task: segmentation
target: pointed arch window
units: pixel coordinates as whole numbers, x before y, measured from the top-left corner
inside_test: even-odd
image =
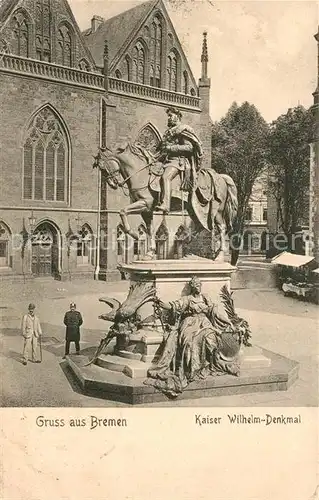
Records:
[[[131,72],[131,61],[129,56],[127,55],[126,54],[125,60],[126,70],[127,80],[130,81],[132,77]]]
[[[34,117],[28,129],[27,136],[24,144],[23,173],[23,195],[24,199],[66,202],[68,190],[69,154],[69,147],[67,137],[63,126],[56,114],[49,107],[45,107]]]
[[[37,0],[36,5],[35,29],[36,33],[36,57],[37,59],[49,62],[51,61],[51,13],[50,0]]]
[[[138,240],[134,240],[134,259],[142,259],[144,255],[145,256],[147,248],[147,237],[146,228],[141,224],[138,228]]]
[[[157,259],[164,260],[162,259],[167,259],[168,253],[168,239],[169,237],[167,227],[162,223],[159,228],[155,235]]]
[[[7,267],[11,267],[11,242],[12,240],[11,233],[8,227],[4,222],[0,221],[0,268]]]
[[[186,249],[186,245],[189,240],[189,233],[186,228],[182,225],[178,228],[178,229],[175,235],[174,246],[174,258],[176,259],[180,259],[184,257],[185,249]]]
[[[12,51],[13,53],[23,57],[29,57],[30,33],[30,23],[29,23],[26,15],[23,11],[19,11],[13,15],[12,21],[13,29]]]
[[[189,92],[189,79],[187,71],[185,70],[183,73],[183,92],[184,94],[188,94]]]
[[[149,123],[143,127],[138,134],[135,142],[142,146],[149,151],[153,153],[156,151],[159,144],[161,140],[161,138],[159,134],[153,126],[153,125]]]
[[[72,66],[72,36],[71,31],[67,25],[63,23],[60,27],[58,31],[57,42],[57,63],[66,66]]]
[[[93,232],[88,224],[84,224],[78,233],[77,242],[77,265],[94,265],[93,239]]]
[[[150,56],[150,61],[153,68],[153,74],[150,74],[150,85],[156,87],[161,87],[161,62],[162,52],[163,34],[163,30],[160,18],[157,16],[155,16],[151,26],[151,33]]]
[[[171,51],[168,57],[167,71],[168,73],[168,86],[169,90],[176,92],[177,90],[177,58],[175,52]]]
[[[132,80],[138,83],[144,83],[145,79],[145,52],[143,46],[141,42],[138,42],[134,48],[133,50],[132,73]]]

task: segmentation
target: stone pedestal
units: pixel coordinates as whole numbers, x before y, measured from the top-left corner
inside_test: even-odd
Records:
[[[231,274],[236,268],[227,263],[223,263],[201,258],[185,258],[178,260],[151,260],[139,261],[120,266],[120,271],[130,276],[130,284],[146,283],[154,287],[159,298],[166,302],[178,299],[182,296],[189,293],[187,284],[193,276],[197,276],[201,281],[202,285],[202,292],[208,295],[214,303],[219,303],[221,289],[225,284],[229,289]],[[163,339],[164,332],[160,320],[155,318],[153,302],[150,301],[140,307],[136,311],[143,323],[143,328],[137,330],[136,334],[130,334],[128,345],[124,339],[118,337],[116,345],[112,353],[100,355],[96,361],[97,365],[111,371],[124,373],[131,378],[146,378],[148,369],[157,358]]]
[[[138,326],[134,333],[130,332],[128,342],[119,342],[119,335],[114,349],[99,355],[94,364],[88,366],[84,351],[83,356],[67,357],[68,365],[86,393],[96,392],[106,398],[136,404],[166,400],[166,396],[152,387],[144,384],[148,370],[160,355],[164,332],[160,322],[154,317],[153,302],[149,300],[136,311],[142,321],[142,327]],[[121,271],[129,275],[132,287],[127,299],[129,304],[131,293],[142,296],[154,286],[157,296],[166,303],[189,293],[187,284],[194,275],[202,282],[202,292],[208,295],[215,304],[221,305],[220,292],[224,285],[230,288],[231,274],[237,269],[227,263],[219,263],[206,259],[187,258],[179,260],[139,261],[121,266]],[[204,380],[191,383],[179,398],[194,398],[274,390],[286,390],[298,375],[298,364],[292,361],[258,347],[244,347],[240,353],[241,373],[239,377],[224,374],[217,377],[211,376]]]
[[[223,285],[227,285],[230,289],[230,282],[232,273],[237,269],[226,262],[219,263],[209,259],[199,258],[184,258],[179,260],[161,260],[139,261],[121,266],[122,271],[129,274],[131,282],[140,281],[149,281],[153,282],[156,288],[157,294],[162,300],[167,301],[175,300],[187,293],[185,286],[193,276],[197,276],[202,283],[202,293],[209,295],[214,302],[219,300],[219,294]]]

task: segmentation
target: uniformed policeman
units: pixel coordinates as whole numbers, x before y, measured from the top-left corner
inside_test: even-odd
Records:
[[[76,349],[76,354],[80,354],[80,326],[82,325],[83,321],[82,317],[80,312],[76,310],[76,304],[72,302],[70,305],[70,310],[65,313],[64,319],[64,323],[66,326],[66,336],[65,341],[66,339],[65,350],[65,356],[69,355],[70,343],[74,341]]]

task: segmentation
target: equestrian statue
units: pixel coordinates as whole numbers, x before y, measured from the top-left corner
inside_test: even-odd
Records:
[[[140,214],[145,223],[147,235],[147,251],[146,258],[155,258],[156,250],[153,226],[153,218],[154,212],[169,214],[172,210],[171,205],[178,200],[182,210],[186,209],[195,226],[196,234],[204,229],[212,232],[214,253],[216,259],[222,248],[222,238],[231,231],[233,221],[236,215],[238,206],[236,186],[230,176],[218,173],[211,168],[202,166],[203,152],[200,140],[191,127],[181,122],[182,114],[178,109],[171,107],[166,110],[168,116],[167,129],[155,152],[150,152],[138,143],[128,143],[114,152],[107,148],[100,148],[94,162],[93,167],[99,168],[105,177],[108,184],[112,189],[127,188],[131,203],[119,211],[124,231],[135,239],[138,239],[138,233],[131,228],[128,217],[131,214]]]

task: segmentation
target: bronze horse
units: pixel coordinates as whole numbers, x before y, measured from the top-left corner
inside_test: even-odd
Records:
[[[120,210],[120,216],[125,233],[138,240],[138,234],[131,228],[128,218],[129,214],[140,214],[145,223],[147,235],[147,258],[155,258],[156,249],[153,225],[153,217],[160,190],[160,179],[161,169],[156,162],[156,157],[138,145],[128,143],[125,147],[118,149],[115,153],[107,148],[99,149],[92,167],[98,167],[105,174],[108,185],[113,189],[126,186],[130,196],[131,203],[124,208]],[[233,181],[228,175],[216,173],[212,168],[201,168],[197,173],[192,166],[192,187],[188,193],[182,192],[180,188],[172,195],[184,201],[188,213],[195,224],[195,232],[206,229],[219,235],[220,242],[216,254],[221,250],[221,238],[231,230],[233,220],[237,212],[237,190]]]

